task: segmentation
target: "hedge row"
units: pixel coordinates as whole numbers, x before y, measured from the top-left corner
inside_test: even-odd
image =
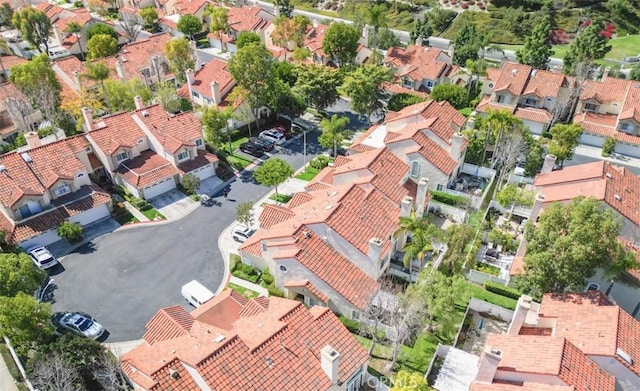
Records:
[[[238,278],[257,284],[260,278],[260,272],[255,268],[249,265],[245,264],[241,262],[236,262],[232,271],[232,275]]]
[[[359,334],[360,330],[360,325],[357,321],[347,318],[343,315],[339,315],[338,317],[340,321],[350,332],[355,334]]]
[[[497,294],[517,300],[521,296],[521,292],[514,288],[503,285],[502,284],[490,281],[485,281],[483,285],[486,290]]]
[[[468,204],[468,199],[464,197],[450,194],[440,191],[431,190],[430,192],[434,200],[439,202],[453,206],[462,206]]]

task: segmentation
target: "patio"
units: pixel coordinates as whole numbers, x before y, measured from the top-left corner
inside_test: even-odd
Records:
[[[480,356],[484,348],[486,339],[489,333],[501,334],[505,334],[509,327],[509,323],[497,317],[484,312],[479,312],[470,309],[465,319],[455,347],[469,353]]]
[[[456,179],[448,186],[448,188],[455,191],[473,196],[482,196],[484,189],[488,187],[489,183],[486,178],[483,178],[464,173],[460,173]]]

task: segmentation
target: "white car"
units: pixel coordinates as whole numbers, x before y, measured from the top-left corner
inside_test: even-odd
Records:
[[[33,262],[38,268],[43,269],[47,269],[53,267],[59,263],[54,256],[49,251],[49,250],[44,247],[36,247],[30,249],[27,251],[31,258]]]
[[[248,227],[241,225],[236,225],[232,230],[232,236],[235,241],[241,243],[243,243],[250,237],[255,233],[255,231]]]
[[[104,333],[106,331],[104,327],[89,317],[75,312],[64,313],[57,323],[63,328],[82,336],[93,339],[99,339]]]
[[[514,174],[519,176],[523,176],[525,175],[525,171],[526,161],[519,161],[517,164],[517,165],[514,170]]]
[[[286,137],[281,133],[270,129],[271,130],[266,130],[262,132],[259,134],[259,138],[273,143],[277,145],[282,145],[286,141]]]

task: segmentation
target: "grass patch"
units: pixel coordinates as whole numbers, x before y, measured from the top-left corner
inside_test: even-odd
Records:
[[[464,109],[460,109],[457,111],[466,117],[469,117],[471,114],[473,110],[473,108],[462,108]]]
[[[306,166],[308,167],[304,171],[294,177],[298,179],[305,181],[311,181],[319,172],[318,170],[310,166]]]
[[[268,198],[275,201],[279,203],[287,203],[292,197],[291,195],[281,194],[277,194],[277,195],[274,193]]]
[[[237,140],[231,142],[231,145],[232,151],[229,151],[229,144],[228,142],[224,144],[223,150],[229,154],[234,151],[238,149],[240,145],[244,143],[249,141],[249,137],[242,137],[238,139],[235,139]]]
[[[112,217],[121,225],[131,224],[140,221],[136,217],[131,214],[127,209],[118,202],[114,202]]]
[[[631,35],[622,37],[615,38],[610,40],[609,43],[612,47],[612,50],[604,57],[611,58],[616,60],[620,60],[626,56],[634,56],[638,55],[640,46],[640,35]]]
[[[259,293],[254,291],[235,284],[233,283],[229,283],[227,288],[230,288],[239,294],[247,298],[254,298],[259,296]]]
[[[232,167],[237,170],[242,170],[254,161],[250,160],[249,160],[242,157],[233,155],[230,155],[226,157],[227,161],[231,166]]]
[[[21,374],[8,348],[5,343],[0,343],[0,354],[5,362],[7,366],[8,371],[13,378],[18,382],[22,383],[23,379]]]
[[[478,285],[468,281],[465,281],[465,290],[468,296],[483,300],[496,305],[506,308],[510,310],[514,310],[517,304],[517,300],[502,296],[492,292],[487,291],[484,287]]]
[[[162,220],[166,219],[166,217],[159,212],[154,208],[150,208],[150,209],[142,211],[140,212],[144,215],[151,221],[153,221],[157,219]]]

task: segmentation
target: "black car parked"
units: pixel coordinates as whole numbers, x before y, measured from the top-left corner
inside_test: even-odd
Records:
[[[269,151],[273,150],[275,148],[275,144],[267,140],[259,138],[253,138],[249,141],[252,143],[263,148],[263,150],[268,152]]]
[[[245,153],[256,157],[260,157],[264,155],[264,149],[260,146],[252,142],[246,142],[248,143],[244,143],[239,146],[240,151],[244,152]]]

